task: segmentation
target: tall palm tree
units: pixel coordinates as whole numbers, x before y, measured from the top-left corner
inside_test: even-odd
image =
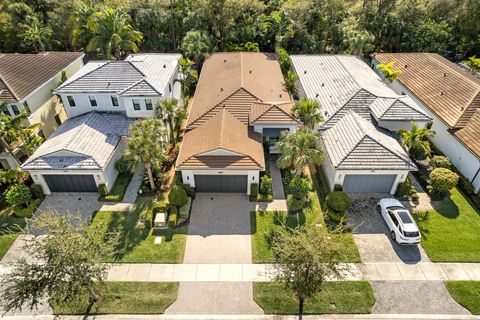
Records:
[[[285,83],[285,87],[287,91],[288,91],[290,95],[295,96],[298,94],[298,89],[296,85],[297,80],[299,79],[298,75],[292,72],[293,71],[288,71],[284,78]]]
[[[89,20],[87,24],[88,29],[95,35],[90,40],[87,46],[87,51],[92,52],[99,50],[104,58],[110,59],[114,58],[119,59],[126,53],[131,52],[139,52],[139,47],[138,46],[141,42],[143,37],[141,32],[137,31],[133,28],[131,19],[129,15],[113,8],[105,8],[94,14]]]
[[[24,41],[28,46],[32,48],[35,53],[42,52],[49,48],[53,42],[59,42],[51,39],[53,34],[53,30],[49,27],[44,25],[36,19],[28,16],[27,19],[27,23],[23,25],[24,32],[19,34],[18,33],[18,37]]]
[[[418,155],[414,154],[417,151],[423,151],[426,155],[430,154],[431,149],[430,147],[430,143],[428,139],[435,136],[436,132],[426,127],[424,128],[419,128],[416,122],[411,122],[411,130],[399,130],[398,133],[400,136],[400,142],[402,146],[410,152],[410,154],[416,158],[418,158]]]
[[[155,105],[155,115],[157,118],[162,120],[168,129],[168,133],[169,141],[172,145],[176,143],[175,142],[177,137],[177,132],[181,124],[186,117],[186,111],[184,107],[178,103],[178,100],[172,98],[163,100]]]
[[[191,70],[191,66],[195,65],[194,61],[189,59],[186,57],[180,57],[179,62],[179,70],[181,75],[180,79],[175,80],[181,83],[182,91],[182,95],[184,99],[189,96],[193,88],[196,84],[198,80],[198,72],[195,70]]]
[[[277,165],[283,169],[293,169],[297,175],[301,175],[303,173],[305,166],[312,164],[320,165],[323,159],[323,152],[320,146],[320,133],[315,131],[304,128],[300,128],[295,133],[283,132],[280,140],[277,142],[276,147],[280,154],[279,158],[277,160]]]
[[[392,61],[387,64],[381,64],[381,63],[377,65],[377,69],[381,71],[380,72],[388,81],[392,82],[395,80],[397,80],[401,72],[401,70],[397,69],[398,70],[393,70],[393,65],[397,62]]]
[[[316,125],[322,122],[323,118],[320,112],[320,105],[317,101],[306,99],[302,99],[300,102],[296,103],[292,110],[297,117],[301,120],[305,127],[310,129],[314,129]]]
[[[267,32],[270,38],[275,38],[275,48],[281,47],[286,39],[293,37],[294,33],[293,26],[293,20],[289,17],[288,13],[282,10],[283,11],[274,11],[264,20],[263,27]]]
[[[127,157],[137,162],[137,166],[141,162],[144,166],[147,172],[150,184],[151,190],[155,190],[155,184],[153,174],[153,170],[158,170],[166,159],[165,151],[167,143],[166,130],[163,122],[159,119],[152,118],[137,121],[132,124],[130,128],[130,136],[127,143],[126,154]]]
[[[92,32],[87,25],[89,20],[95,13],[91,0],[82,1],[79,7],[72,15],[74,18],[74,26],[71,32],[72,41],[72,45],[76,48],[85,48],[88,44],[89,40],[93,37]]]

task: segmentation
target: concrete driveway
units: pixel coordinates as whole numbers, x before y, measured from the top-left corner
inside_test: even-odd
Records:
[[[382,217],[376,210],[376,204],[383,195],[355,195],[353,200],[352,207],[348,215],[349,223],[353,229],[353,237],[361,256],[362,262],[402,262],[410,264],[430,261],[421,245],[406,246],[400,245],[391,240],[387,226]]]
[[[47,196],[37,210],[36,215],[39,212],[52,210],[59,214],[79,214],[85,219],[89,219],[92,215],[93,212],[99,210],[103,204],[98,201],[99,193],[52,193],[51,195]]]
[[[229,193],[198,193],[193,203],[183,263],[221,263],[225,264],[232,263],[240,264],[245,263],[251,263],[250,211],[252,206],[249,202],[247,195],[243,194]]]

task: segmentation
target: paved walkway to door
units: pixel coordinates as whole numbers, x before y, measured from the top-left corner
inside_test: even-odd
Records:
[[[285,195],[282,181],[281,172],[276,163],[275,159],[269,159],[269,166],[270,174],[272,179],[273,199],[277,200],[278,199],[286,199]]]

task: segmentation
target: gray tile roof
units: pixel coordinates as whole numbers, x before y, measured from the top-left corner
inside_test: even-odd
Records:
[[[396,120],[415,121],[429,121],[430,119],[427,115],[423,114],[413,100],[398,95],[384,83],[372,69],[360,59],[354,56],[334,55],[292,55],[291,57],[294,69],[299,76],[299,80],[307,98],[319,101],[323,109],[325,121],[324,128],[330,128],[346,114],[349,110],[353,110],[366,120],[371,121],[371,104],[378,100],[402,99],[402,103],[395,105],[395,112],[391,111],[389,115],[396,113],[398,118],[402,113],[405,118]],[[383,105],[385,103],[381,101],[377,104]]]
[[[323,133],[323,141],[327,152],[332,164],[336,169],[351,170],[379,170],[383,169],[390,170],[416,170],[416,167],[407,154],[395,139],[381,132],[371,123],[367,121],[353,111],[349,111],[334,126]]]
[[[63,84],[55,91],[58,93],[98,93],[96,92],[114,93],[122,95],[136,95],[140,96],[163,95],[167,89],[170,80],[176,71],[180,54],[137,54],[128,56],[124,61],[93,61],[86,64],[84,68]]]
[[[371,113],[377,120],[394,121],[401,121],[407,119],[411,121],[427,121],[433,119],[419,108],[416,105],[411,98],[407,96],[404,96],[399,98],[379,98],[374,101],[370,106]]]
[[[65,121],[36,151],[21,167],[25,170],[58,169],[104,169],[122,137],[127,136],[130,124],[137,119],[127,117],[126,114],[120,112],[110,113],[91,112]]]

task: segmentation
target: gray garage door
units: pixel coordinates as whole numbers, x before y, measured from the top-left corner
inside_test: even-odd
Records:
[[[230,192],[247,193],[247,175],[195,175],[195,183],[196,191],[201,192]]]
[[[396,175],[346,175],[344,180],[343,187],[343,191],[348,192],[372,192],[389,193],[395,180]]]
[[[93,175],[43,175],[51,192],[97,192],[98,190]]]

